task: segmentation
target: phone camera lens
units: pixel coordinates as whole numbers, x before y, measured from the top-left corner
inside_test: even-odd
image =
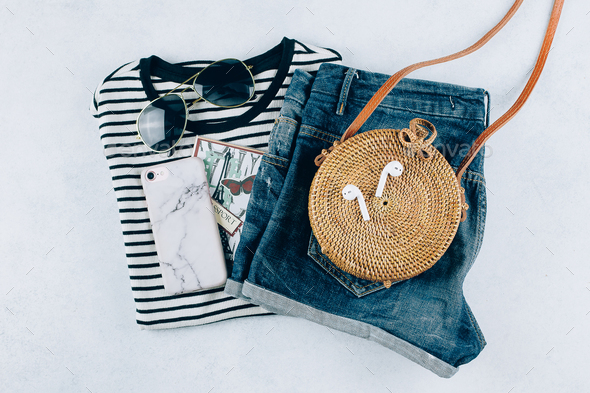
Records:
[[[152,171],[151,171],[147,173],[147,176],[148,180],[153,180],[155,177],[155,173]]]

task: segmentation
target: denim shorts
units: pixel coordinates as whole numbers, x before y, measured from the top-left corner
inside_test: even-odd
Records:
[[[483,237],[486,208],[485,180],[483,174],[483,152],[476,157],[463,176],[462,183],[469,208],[466,221],[461,223],[453,242],[440,260],[424,273],[386,288],[380,283],[357,278],[339,269],[323,254],[311,230],[308,215],[308,194],[316,169],[314,158],[341,136],[388,76],[325,63],[314,77],[298,69],[287,91],[284,105],[272,131],[268,152],[264,156],[255,180],[232,273],[226,284],[225,293],[249,300],[275,313],[300,317],[376,342],[391,349],[443,377],[453,376],[459,366],[473,360],[485,346],[485,340],[463,295],[463,282],[479,251]],[[481,89],[404,78],[383,101],[359,131],[385,128],[400,129],[408,127],[410,120],[418,117],[431,121],[439,132],[434,144],[456,170],[469,147],[486,126],[486,91]]]

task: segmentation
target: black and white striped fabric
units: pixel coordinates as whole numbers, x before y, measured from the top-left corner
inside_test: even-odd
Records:
[[[136,120],[139,113],[150,101],[171,90],[213,61],[199,61],[175,64],[170,64],[154,56],[124,65],[108,76],[96,90],[92,107],[93,116],[99,119],[101,139],[111,174],[119,210],[133,295],[136,303],[136,321],[142,329],[160,329],[205,324],[231,318],[271,313],[259,307],[226,295],[221,288],[172,296],[165,294],[140,175],[143,168],[190,156],[197,135],[265,150],[274,121],[278,117],[285,93],[295,69],[300,68],[312,73],[318,70],[322,62],[341,62],[341,57],[336,51],[303,44],[285,37],[279,45],[263,54],[244,61],[250,68],[255,78],[255,97],[245,105],[235,108],[219,108],[205,102],[199,102],[190,107],[190,114],[186,132],[170,158],[168,153],[158,154],[151,151],[137,138]],[[182,95],[188,103],[197,98],[196,94],[189,89]]]

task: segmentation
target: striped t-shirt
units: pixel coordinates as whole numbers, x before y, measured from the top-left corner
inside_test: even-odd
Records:
[[[260,307],[224,294],[223,288],[219,288],[171,296],[165,293],[145,198],[140,179],[143,168],[191,156],[196,135],[264,150],[267,146],[270,132],[282,106],[285,93],[296,68],[314,73],[323,62],[341,62],[341,57],[336,51],[303,44],[295,40],[284,38],[280,44],[263,54],[244,61],[250,68],[255,80],[255,95],[251,101],[237,108],[221,108],[202,101],[191,106],[188,124],[184,135],[171,157],[166,153],[158,154],[150,150],[137,138],[136,119],[141,110],[151,101],[173,89],[213,61],[198,61],[170,64],[155,56],[126,64],[109,75],[96,90],[92,108],[93,116],[100,120],[99,128],[117,199],[133,295],[136,305],[136,320],[142,329],[159,329],[204,324],[231,318],[270,313]],[[182,94],[187,102],[191,102],[198,97],[190,88]]]

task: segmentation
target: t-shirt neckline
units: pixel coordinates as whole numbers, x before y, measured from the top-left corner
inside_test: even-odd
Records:
[[[246,126],[252,120],[265,110],[276,96],[286,77],[293,60],[295,40],[284,37],[280,44],[262,54],[243,61],[248,65],[252,65],[251,71],[255,75],[269,69],[277,69],[277,72],[268,88],[256,103],[249,109],[241,115],[221,121],[217,120],[213,123],[204,120],[188,121],[185,131],[196,134],[207,134],[223,132]],[[175,64],[169,63],[156,56],[140,59],[139,70],[139,75],[142,87],[149,101],[156,100],[159,96],[150,78],[155,75],[165,81],[181,83],[196,73],[198,68],[185,65],[181,63]]]

